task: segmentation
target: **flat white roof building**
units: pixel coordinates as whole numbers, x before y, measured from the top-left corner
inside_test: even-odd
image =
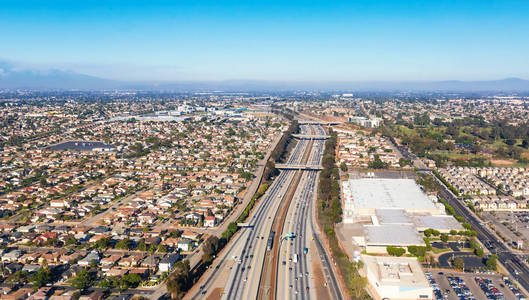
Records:
[[[439,209],[418,186],[414,180],[410,179],[397,179],[375,178],[364,178],[360,179],[351,179],[345,182],[348,187],[344,186],[344,190],[348,189],[349,194],[352,195],[357,215],[373,215],[376,209],[403,209],[409,212],[427,212],[438,213]]]
[[[451,216],[447,216],[436,204],[436,199],[427,196],[412,179],[364,178],[360,179],[351,179],[343,182],[344,206],[344,223],[356,223],[362,226],[360,230],[356,230],[352,237],[353,241],[360,246],[365,247],[368,253],[386,253],[386,246],[424,246],[425,243],[419,232],[432,228],[444,233],[453,230],[463,230],[462,226]]]
[[[366,245],[371,248],[378,247],[383,247],[384,252],[386,247],[387,246],[409,246],[413,245],[418,246],[424,246],[425,242],[419,234],[416,228],[411,224],[387,224],[383,225],[368,225],[364,226]],[[368,248],[366,252],[370,252]]]
[[[364,264],[364,270],[366,273],[369,284],[373,286],[377,293],[380,299],[433,299],[433,290],[428,281],[417,259],[405,257],[391,257],[377,256],[361,255],[361,259]]]
[[[419,231],[423,231],[430,228],[437,230],[441,232],[446,233],[453,229],[459,231],[464,229],[460,223],[452,216],[446,215],[430,215],[424,216],[420,215],[418,216],[413,216],[414,223]]]

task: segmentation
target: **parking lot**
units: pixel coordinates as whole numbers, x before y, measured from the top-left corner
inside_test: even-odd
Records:
[[[496,231],[500,233],[507,241],[508,244],[512,247],[517,247],[516,241],[520,239],[527,241],[529,240],[529,212],[482,212],[481,214],[484,219],[490,221],[494,226]],[[523,248],[525,250],[529,249],[529,244],[528,246],[526,242]],[[515,233],[516,230],[521,236],[517,236]]]
[[[496,299],[517,300],[526,298],[516,296],[511,290],[508,285],[509,281],[504,281],[501,275],[497,274],[480,274],[456,272],[448,271],[440,269],[426,269],[431,284],[434,288],[434,299],[445,299],[452,300],[465,299],[469,300],[476,299]],[[488,298],[482,287],[489,293]]]

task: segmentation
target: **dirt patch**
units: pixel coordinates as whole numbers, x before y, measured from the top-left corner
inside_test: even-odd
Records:
[[[314,290],[315,288],[316,299],[331,299],[331,295],[330,295],[328,286],[326,287],[324,283],[326,282],[325,275],[324,277],[323,271],[319,262],[319,257],[315,252],[317,251],[312,251],[312,262],[313,260],[312,266],[313,274],[315,285]],[[310,248],[315,249],[315,246]]]
[[[516,161],[512,160],[506,160],[498,159],[496,160],[491,160],[492,163],[496,165],[512,165],[516,163]]]
[[[207,296],[206,300],[216,300],[221,299],[223,290],[222,288],[216,288]]]

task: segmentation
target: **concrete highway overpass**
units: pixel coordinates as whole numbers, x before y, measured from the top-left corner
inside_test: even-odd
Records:
[[[278,169],[283,170],[309,170],[316,171],[324,169],[319,165],[308,165],[290,164],[277,164],[274,166]]]
[[[293,137],[298,139],[313,140],[322,140],[327,139],[330,137],[326,135],[308,135],[296,134],[292,134]]]

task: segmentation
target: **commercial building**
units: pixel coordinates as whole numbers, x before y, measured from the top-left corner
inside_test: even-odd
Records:
[[[380,124],[381,119],[379,118],[371,118],[369,119],[364,117],[356,116],[349,116],[348,119],[348,121],[359,125],[364,127],[371,128],[378,127]]]
[[[364,248],[369,253],[385,253],[388,246],[402,247],[415,246],[425,246],[425,242],[419,233],[430,228],[446,233],[452,230],[463,230],[462,226],[451,216],[446,215],[441,203],[436,202],[426,195],[412,179],[396,179],[362,178],[360,179],[352,179],[343,182],[344,206],[344,224],[352,224],[353,229],[351,238],[355,244]]]
[[[354,199],[355,215],[360,217],[374,215],[376,209],[402,209],[408,212],[417,213],[430,213],[437,214],[440,210],[417,185],[414,180],[410,179],[365,178],[348,180],[343,183],[343,188],[346,199],[350,196]]]
[[[417,259],[405,257],[393,257],[361,255],[361,259],[369,284],[374,288],[380,299],[433,299],[433,290],[428,281]]]

